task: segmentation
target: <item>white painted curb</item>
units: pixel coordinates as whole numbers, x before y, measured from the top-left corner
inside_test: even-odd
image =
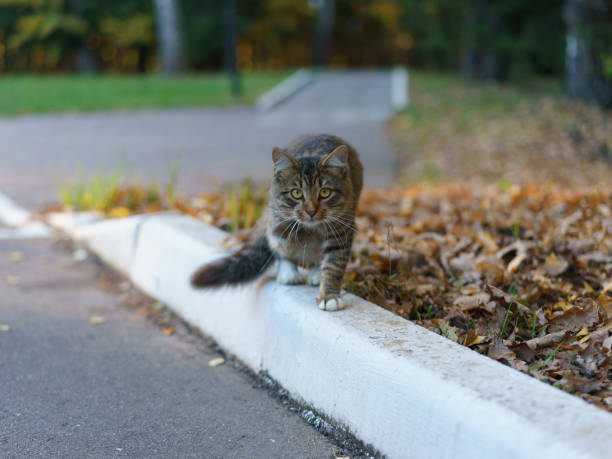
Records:
[[[258,98],[255,103],[256,110],[260,112],[267,112],[294,94],[308,84],[313,81],[313,76],[311,71],[307,69],[300,69],[273,88]]]
[[[391,72],[391,105],[396,111],[404,109],[409,103],[409,75],[407,71],[404,67],[394,67]]]
[[[304,286],[282,286],[273,281],[257,281],[245,287],[195,291],[188,284],[189,275],[200,265],[224,254],[219,245],[226,233],[188,217],[177,215],[140,216],[78,226],[68,230],[116,268],[128,275],[136,285],[174,310],[256,371],[266,371],[295,397],[348,428],[357,437],[390,457],[454,458],[608,458],[612,449],[612,415],[580,400],[446,339],[359,298],[348,295],[349,309],[333,313],[318,310],[315,303],[316,288]]]
[[[0,223],[9,227],[7,228],[0,228],[0,239],[19,239],[42,238],[48,237],[50,233],[49,228],[44,223],[34,220],[30,212],[20,207],[0,191]]]

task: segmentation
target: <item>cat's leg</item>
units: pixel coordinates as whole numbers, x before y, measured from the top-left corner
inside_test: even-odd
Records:
[[[329,311],[333,311],[343,309],[345,305],[342,302],[340,296],[341,284],[350,255],[350,250],[352,239],[352,235],[347,245],[341,246],[331,245],[325,248],[321,265],[321,280],[319,294],[317,301],[319,309]]]
[[[294,285],[303,283],[303,279],[294,263],[286,259],[280,258],[279,263],[278,270],[276,279],[280,284]]]
[[[309,270],[307,278],[307,284],[315,286],[319,286],[321,279],[321,270],[319,266],[314,266]]]

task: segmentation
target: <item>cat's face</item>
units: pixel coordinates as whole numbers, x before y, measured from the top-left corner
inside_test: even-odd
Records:
[[[281,150],[275,150],[273,156],[275,163],[275,171],[272,187],[276,208],[282,219],[289,219],[311,228],[317,227],[328,228],[331,223],[332,228],[341,226],[347,220],[351,189],[347,176],[347,158],[348,150],[345,146],[341,146],[325,157],[304,157],[297,160]]]

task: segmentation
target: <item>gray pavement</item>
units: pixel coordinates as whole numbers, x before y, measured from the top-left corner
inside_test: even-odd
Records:
[[[132,175],[163,180],[168,177],[174,161],[179,161],[179,188],[190,193],[214,189],[220,182],[239,179],[249,176],[259,180],[267,180],[271,172],[271,151],[274,146],[283,146],[304,133],[326,132],[341,136],[354,145],[359,152],[365,165],[366,186],[389,186],[394,178],[392,151],[386,136],[386,122],[392,112],[390,101],[390,77],[387,71],[323,72],[308,86],[287,101],[268,113],[260,114],[249,108],[179,109],[147,111],[125,111],[35,115],[0,119],[0,189],[21,204],[30,207],[37,207],[56,199],[59,184],[74,177],[79,167],[89,173],[112,170],[124,164]]]
[[[101,285],[101,271],[91,261],[75,262],[70,252],[60,249],[49,240],[5,241],[0,245],[0,457],[289,457],[330,457],[338,448],[261,389],[254,389],[252,379],[226,364],[211,368],[206,362],[218,356],[200,340],[194,340],[179,334],[165,336],[160,329],[133,310],[120,306],[121,299]],[[106,320],[98,325],[90,323],[92,315]],[[22,252],[22,261],[12,255],[15,251]]]

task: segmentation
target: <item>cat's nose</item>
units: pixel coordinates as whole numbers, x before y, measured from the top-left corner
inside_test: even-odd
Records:
[[[306,213],[312,218],[316,214],[317,210],[318,209],[307,209],[309,208],[305,209]]]

